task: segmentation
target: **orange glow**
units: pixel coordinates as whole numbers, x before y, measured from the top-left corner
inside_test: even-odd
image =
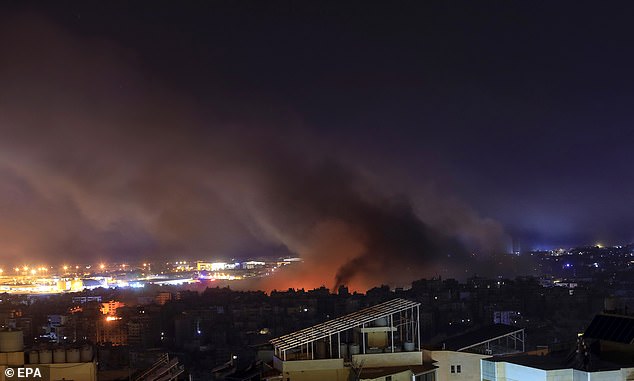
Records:
[[[318,224],[310,233],[310,238],[305,246],[299,250],[304,262],[282,266],[270,276],[262,279],[256,287],[269,292],[274,289],[281,290],[286,290],[290,288],[301,289],[299,288],[309,289],[318,288],[324,286],[330,289],[334,287],[337,271],[344,264],[362,255],[365,249],[363,242],[359,237],[359,233],[353,228],[344,223],[336,221],[329,221]],[[354,279],[347,284],[350,291],[366,291],[369,285],[374,285],[367,279]]]

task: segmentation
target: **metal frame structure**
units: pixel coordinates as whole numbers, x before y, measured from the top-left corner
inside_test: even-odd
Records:
[[[341,341],[340,334],[345,331],[360,327],[365,328],[367,324],[382,318],[389,318],[390,327],[394,322],[393,315],[399,313],[410,317],[408,323],[415,347],[420,351],[420,334],[419,313],[420,303],[410,301],[399,298],[372,306],[344,316],[273,339],[269,342],[274,346],[276,356],[286,362],[286,351],[297,348],[302,351],[311,352],[311,357],[314,358],[314,342],[326,338],[332,343],[332,337],[336,335],[338,344],[337,348],[340,348]],[[365,334],[362,334],[362,344],[365,352]],[[392,350],[394,352],[394,335],[392,331]],[[341,358],[340,349],[336,357]],[[332,358],[332,344],[329,351]]]
[[[525,352],[525,332],[523,327],[514,331],[473,344],[464,347],[457,350],[459,352],[467,351],[469,349],[481,346],[484,346],[484,350],[491,350],[491,343],[498,340],[505,338],[507,339],[507,348],[509,338],[513,340],[513,346],[517,351],[517,342],[520,342],[522,347],[521,352]],[[490,353],[484,353],[487,354],[492,354]]]
[[[150,368],[134,378],[135,381],[173,381],[178,379],[178,376],[184,372],[183,366],[179,365],[178,358],[174,357],[170,359],[168,354],[166,353],[159,358]]]

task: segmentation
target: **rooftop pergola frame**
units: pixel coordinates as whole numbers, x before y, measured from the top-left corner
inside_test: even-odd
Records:
[[[389,345],[387,350],[393,352],[401,350],[394,345],[398,342],[404,345],[408,342],[411,346],[410,350],[421,350],[420,335],[419,313],[420,303],[413,302],[405,299],[397,298],[341,317],[276,338],[270,341],[274,347],[275,355],[283,361],[292,360],[304,360],[315,359],[316,351],[326,358],[342,358],[342,335],[350,341],[352,336],[357,339],[346,344],[358,345],[359,353],[376,353],[376,348],[369,347],[367,337],[377,332],[386,332],[389,336]],[[377,327],[373,326],[373,323],[384,318],[387,326]]]

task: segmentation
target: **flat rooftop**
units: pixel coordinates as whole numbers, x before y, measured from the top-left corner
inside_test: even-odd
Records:
[[[499,362],[506,362],[523,366],[544,370],[574,369],[591,372],[615,370],[634,366],[634,360],[629,364],[618,364],[605,361],[591,354],[589,362],[585,370],[583,365],[576,357],[573,353],[557,353],[542,356],[536,355],[517,355],[501,356],[488,358],[482,361]]]

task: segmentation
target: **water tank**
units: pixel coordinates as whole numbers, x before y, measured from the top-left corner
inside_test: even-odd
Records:
[[[7,330],[0,330],[0,352],[14,352],[23,351],[24,347],[23,342],[23,334],[21,330],[5,329]]]
[[[35,350],[30,350],[29,353],[28,357],[29,359],[29,364],[39,364],[39,352]]]
[[[315,342],[315,359],[325,359],[326,357],[326,343],[324,340],[320,340]]]
[[[415,350],[415,344],[412,342],[405,342],[404,341],[403,346],[404,351],[406,351],[410,352]]]
[[[8,360],[7,357],[7,353],[5,352],[0,352],[0,365],[7,365]]]
[[[343,358],[347,358],[348,356],[348,344],[344,343],[341,343],[339,349],[340,347],[340,356]]]
[[[43,349],[39,351],[39,362],[42,364],[51,364],[53,361],[52,351],[49,349]]]
[[[377,319],[373,322],[373,324],[374,326],[379,327],[383,327],[387,326],[387,318],[385,317]]]
[[[53,363],[65,363],[66,361],[66,350],[63,348],[55,348],[53,352]]]
[[[92,361],[93,357],[93,347],[89,345],[84,345],[81,349],[80,354],[80,358],[81,362],[88,362]]]
[[[71,363],[76,363],[80,362],[80,350],[77,348],[70,348],[66,350],[66,362]]]
[[[18,352],[8,352],[7,355],[7,365],[10,366],[23,366],[25,363],[25,354],[22,350]]]
[[[349,352],[351,356],[359,354],[360,349],[359,344],[350,344],[349,347]]]

